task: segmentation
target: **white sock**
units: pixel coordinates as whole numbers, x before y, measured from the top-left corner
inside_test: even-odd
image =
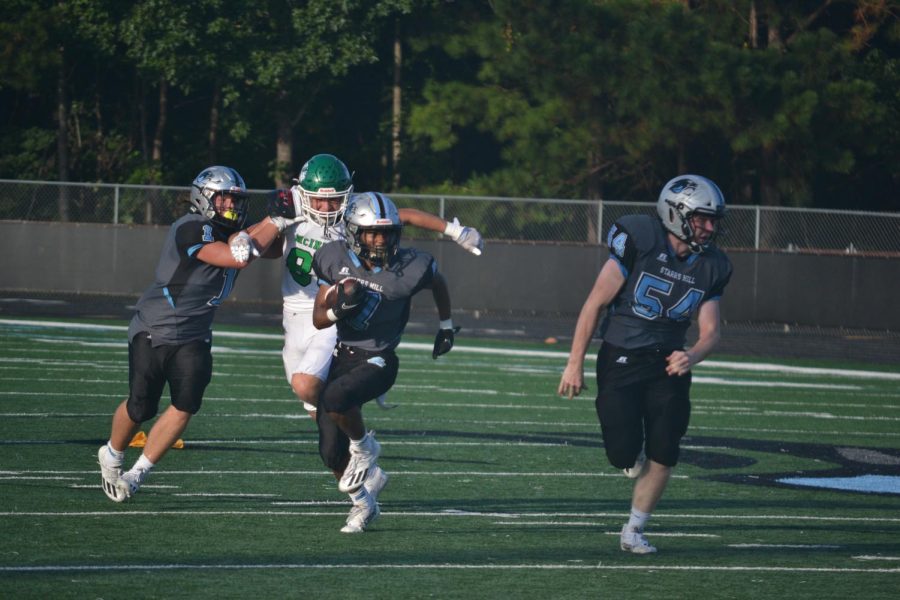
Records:
[[[106,445],[108,453],[112,457],[114,461],[120,464],[122,463],[125,457],[125,452],[116,450],[112,447],[111,442],[108,441]]]
[[[642,532],[646,523],[649,519],[651,515],[650,514],[639,510],[632,506],[628,523],[628,529],[632,531]]]
[[[131,470],[134,471],[143,471],[148,473],[155,467],[155,463],[151,462],[143,453],[141,455],[134,465]]]
[[[368,449],[370,436],[369,432],[367,432],[362,439],[356,440],[350,439],[350,447],[357,452]]]
[[[368,492],[363,485],[357,490],[348,494],[354,505],[359,506],[363,506],[369,504],[371,501],[370,496]]]

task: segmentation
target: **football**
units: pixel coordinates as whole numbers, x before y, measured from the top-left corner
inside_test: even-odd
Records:
[[[341,280],[331,286],[326,292],[325,303],[328,308],[334,308],[338,301],[338,286],[342,286],[345,297],[350,298],[359,293],[359,289],[361,285],[357,279],[347,277]]]

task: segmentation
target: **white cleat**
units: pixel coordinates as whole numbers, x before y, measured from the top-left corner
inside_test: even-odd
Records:
[[[372,498],[376,500],[381,492],[387,484],[389,478],[387,473],[378,465],[376,464],[371,471],[369,475],[364,482],[363,486]]]
[[[366,480],[375,466],[381,450],[381,446],[374,437],[374,432],[369,432],[366,446],[355,450],[352,444],[350,450],[351,454],[349,462],[339,482],[338,487],[341,492],[349,493],[359,488]]]
[[[625,476],[631,479],[635,479],[639,477],[643,470],[646,462],[646,456],[644,450],[641,450],[641,452],[638,456],[633,467],[622,469]]]
[[[377,519],[380,514],[380,508],[373,498],[370,503],[359,505],[355,505],[352,507],[346,522],[345,526],[341,528],[341,533],[363,533]]]
[[[643,555],[644,554],[656,553],[657,549],[648,542],[641,531],[629,530],[627,524],[623,526],[620,538],[620,547],[622,551]]]
[[[132,497],[140,488],[147,475],[147,471],[129,471],[122,474],[116,482],[115,486],[118,493],[122,499],[117,501],[121,502]]]
[[[125,500],[125,496],[121,495],[118,490],[116,484],[121,475],[121,462],[116,463],[113,459],[108,450],[105,444],[98,449],[98,460],[101,470],[101,487],[108,498],[115,502],[121,502]]]

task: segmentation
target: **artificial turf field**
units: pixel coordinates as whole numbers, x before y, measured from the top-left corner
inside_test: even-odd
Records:
[[[185,434],[185,449],[170,451],[132,501],[115,505],[100,491],[96,449],[107,439],[112,411],[128,392],[125,323],[60,322],[0,320],[0,598],[900,598],[900,370],[807,362],[777,363],[716,356],[694,370],[693,415],[678,469],[646,532],[659,554],[639,557],[619,551],[618,534],[629,508],[631,482],[606,463],[593,406],[594,374],[588,394],[571,401],[554,396],[567,349],[457,339],[457,349],[435,362],[430,357],[430,340],[408,337],[400,348],[401,372],[388,400],[399,407],[386,411],[369,403],[364,416],[384,447],[380,463],[392,477],[381,498],[382,516],[365,535],[340,534],[350,504],[318,459],[314,426],[293,397],[282,374],[280,331],[219,327],[214,344],[214,375],[202,409]],[[128,467],[141,450],[130,449]]]

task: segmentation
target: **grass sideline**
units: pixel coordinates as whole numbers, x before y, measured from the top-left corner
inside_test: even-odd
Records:
[[[186,449],[171,451],[133,501],[120,505],[109,502],[99,489],[95,452],[107,434],[111,412],[127,392],[127,353],[123,322],[107,327],[82,322],[62,327],[34,321],[0,320],[0,594],[8,598],[179,597],[390,598],[462,598],[707,597],[894,598],[900,583],[900,413],[899,370],[838,371],[833,364],[755,362],[717,357],[696,369],[692,422],[676,476],[646,532],[661,553],[641,558],[619,552],[617,534],[627,512],[631,483],[606,463],[590,396],[568,401],[554,396],[565,349],[460,340],[460,347],[436,362],[430,358],[430,340],[408,337],[400,351],[401,374],[388,400],[400,406],[388,412],[367,404],[366,419],[384,445],[381,463],[392,478],[382,497],[382,518],[362,537],[338,533],[349,507],[317,457],[314,427],[290,393],[282,371],[278,332],[221,327],[215,339],[215,373],[202,410],[185,434]],[[859,492],[807,487],[820,481],[869,482],[876,491]]]

